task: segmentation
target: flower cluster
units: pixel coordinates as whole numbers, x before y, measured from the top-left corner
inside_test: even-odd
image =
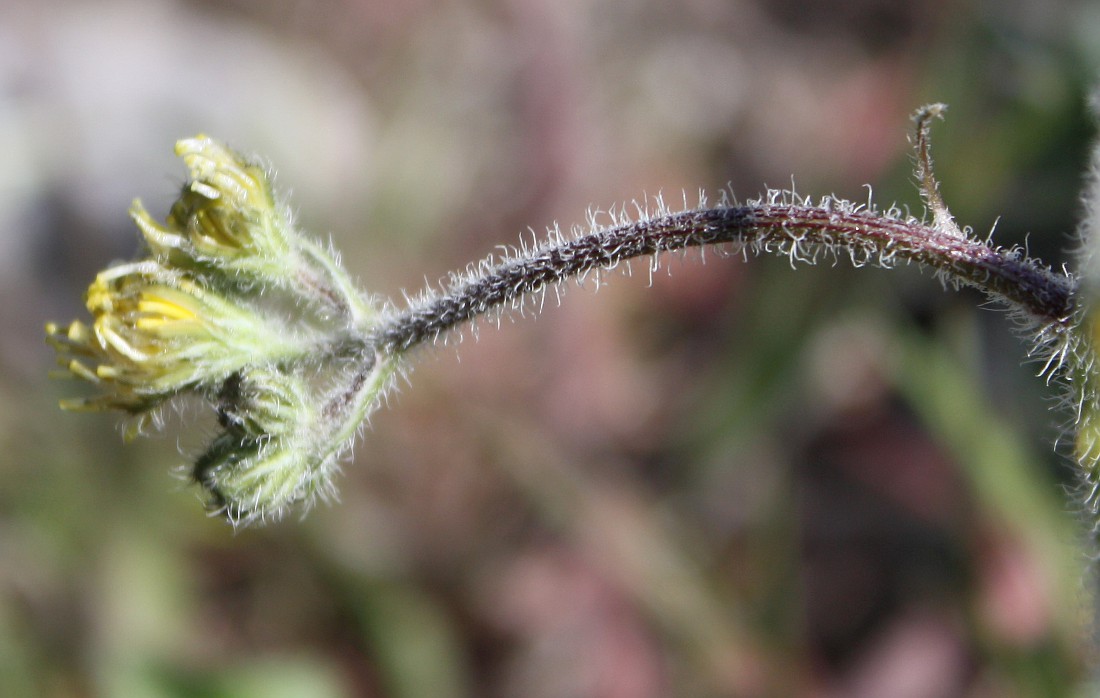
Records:
[[[209,138],[200,136],[178,142],[176,149],[191,177],[163,224],[157,223],[137,200],[130,211],[149,251],[145,259],[108,268],[97,276],[85,295],[92,322],[73,321],[68,327],[47,324],[47,341],[56,348],[63,374],[88,381],[99,388],[98,396],[61,401],[64,409],[119,410],[132,415],[130,434],[138,434],[160,405],[183,393],[199,394],[215,407],[223,430],[194,465],[193,476],[208,492],[211,505],[236,522],[280,517],[292,505],[331,492],[331,477],[341,454],[385,386],[393,361],[377,360],[365,337],[378,316],[371,301],[358,292],[332,253],[296,232],[286,209],[277,203],[266,170]]]

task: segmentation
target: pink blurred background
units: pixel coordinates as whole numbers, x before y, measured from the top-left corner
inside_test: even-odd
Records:
[[[908,114],[930,100],[952,104],[933,141],[944,194],[957,216],[984,237],[997,218],[1001,244],[1023,244],[1056,265],[1066,260],[1092,125],[1085,106],[1100,55],[1100,13],[1091,2],[708,0],[621,3],[577,0],[49,1],[0,5],[0,386],[0,694],[59,696],[732,696],[897,697],[1077,695],[1093,650],[1085,627],[1092,590],[1063,488],[1073,477],[1052,446],[1065,419],[1003,318],[913,269],[853,272],[845,263],[791,271],[786,260],[674,254],[651,276],[644,262],[567,292],[538,318],[509,316],[443,347],[419,351],[408,383],[373,420],[341,479],[342,501],[272,527],[237,532],[205,515],[189,487],[172,476],[209,434],[184,417],[155,438],[124,445],[111,416],[59,413],[56,400],[83,388],[44,378],[52,363],[41,325],[81,315],[81,293],[99,268],[137,253],[137,236],[124,212],[134,196],[162,215],[185,176],[171,154],[175,139],[204,131],[271,163],[304,228],[331,237],[365,290],[396,298],[546,226],[584,223],[586,212],[658,196],[695,206],[699,189],[755,197],[767,185],[866,200],[920,207],[909,169]]]

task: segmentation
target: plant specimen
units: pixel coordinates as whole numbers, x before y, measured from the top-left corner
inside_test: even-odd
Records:
[[[770,190],[761,198],[740,203],[725,195],[713,206],[701,195],[696,206],[673,210],[658,197],[651,205],[614,211],[605,225],[590,214],[587,226],[568,231],[549,229],[543,241],[485,259],[400,304],[361,292],[340,265],[336,252],[298,232],[263,167],[203,135],[178,142],[176,149],[191,177],[163,223],[156,222],[137,201],[129,212],[144,237],[146,252],[141,260],[108,268],[96,277],[85,296],[92,321],[47,326],[48,341],[57,349],[63,373],[95,384],[98,395],[62,402],[65,409],[113,409],[129,414],[127,435],[133,436],[157,421],[158,410],[182,394],[197,394],[214,409],[221,430],[191,467],[191,477],[206,491],[209,506],[235,524],[270,521],[334,493],[337,466],[361,427],[408,366],[409,351],[477,320],[541,301],[561,283],[604,272],[643,256],[654,266],[661,254],[691,247],[714,247],[742,257],[768,252],[788,257],[793,265],[827,259],[884,267],[913,263],[932,270],[946,285],[977,287],[1005,309],[1044,361],[1043,373],[1064,383],[1077,413],[1075,449],[1088,506],[1095,510],[1100,482],[1100,422],[1093,346],[1097,331],[1091,280],[1100,277],[1090,238],[1100,226],[1100,204],[1093,203],[1085,220],[1079,273],[1056,270],[1016,248],[1001,248],[958,225],[940,196],[929,149],[930,122],[943,115],[944,105],[929,105],[915,113],[915,170],[928,213],[920,220],[895,207],[884,209],[831,197],[812,200],[788,191]]]

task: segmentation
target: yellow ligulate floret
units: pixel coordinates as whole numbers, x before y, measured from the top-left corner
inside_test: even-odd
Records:
[[[163,292],[167,289],[156,289],[142,293],[137,305],[138,311],[149,316],[158,316],[165,321],[178,320],[192,320],[198,317],[194,309],[185,307],[176,301],[168,297],[170,294]]]

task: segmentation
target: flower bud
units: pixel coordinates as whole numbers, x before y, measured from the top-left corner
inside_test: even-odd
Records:
[[[308,381],[298,376],[270,367],[249,367],[230,376],[225,380],[218,395],[216,406],[220,425],[244,436],[259,438],[265,435],[290,433],[301,428],[309,428],[308,423],[312,417],[302,416],[313,399]]]
[[[209,508],[224,514],[235,524],[274,520],[282,517],[291,505],[325,491],[331,481],[326,472],[333,468],[334,461],[327,463],[314,463],[311,453],[305,449],[299,434],[279,434],[259,438],[248,436],[229,430],[218,436],[207,451],[197,461],[192,475],[210,495]]]
[[[370,409],[375,406],[393,371],[392,361],[359,365],[359,370],[337,374],[334,386],[322,391],[300,375],[262,369],[229,377],[219,398],[219,414],[224,430],[195,464],[192,477],[210,494],[209,507],[224,513],[235,524],[279,519],[292,507],[303,503],[306,508],[318,497],[327,498],[335,493],[333,477],[338,470],[338,463]]]
[[[225,512],[233,523],[279,518],[290,505],[325,489],[333,465],[316,461],[310,432],[317,427],[317,408],[312,399],[310,385],[302,376],[262,368],[237,373],[226,379],[218,398],[219,421],[225,429],[195,463],[192,476],[210,494],[210,508]]]

